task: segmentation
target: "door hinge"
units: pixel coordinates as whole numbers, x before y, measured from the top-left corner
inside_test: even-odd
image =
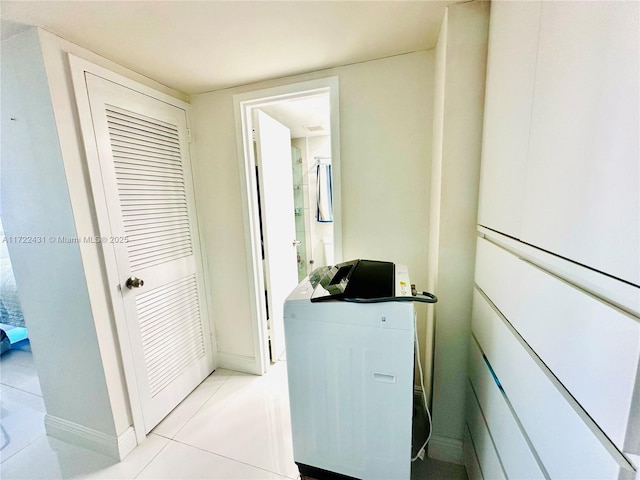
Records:
[[[187,137],[188,143],[191,143],[192,141],[192,136],[191,129],[187,129]]]

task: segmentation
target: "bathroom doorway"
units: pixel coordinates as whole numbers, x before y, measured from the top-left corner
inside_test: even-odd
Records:
[[[330,116],[329,93],[317,94],[293,100],[277,102],[259,109],[290,129],[291,161],[293,180],[294,211],[296,238],[299,243],[297,247],[297,260],[298,282],[317,267],[334,264],[333,239],[334,235],[333,182],[333,169],[331,151]]]
[[[251,243],[246,247],[253,283],[252,309],[257,372],[265,373],[270,364],[282,358],[284,350],[284,330],[282,318],[282,306],[287,295],[301,279],[320,266],[339,262],[342,258],[340,199],[338,94],[338,81],[335,77],[238,95],[234,97],[240,159],[245,179],[243,183],[244,190],[245,227],[250,234]],[[292,207],[276,212],[272,211],[265,192],[270,186],[263,183],[265,165],[260,164],[261,147],[256,145],[262,133],[256,132],[258,111],[262,119],[266,115],[289,131],[288,153],[280,156],[289,166],[289,173],[280,175],[279,189],[287,192],[293,202]],[[294,225],[295,233],[292,239],[282,237],[278,242],[294,249],[291,262],[296,274],[285,284],[275,284],[270,272],[279,272],[289,268],[289,260],[282,260],[283,256],[271,258],[269,246],[270,234],[275,230],[280,234],[290,222]]]

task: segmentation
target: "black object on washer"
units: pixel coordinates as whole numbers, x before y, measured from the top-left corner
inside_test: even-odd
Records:
[[[310,298],[311,302],[357,298],[365,299],[391,297],[395,296],[395,265],[391,262],[367,260],[358,259],[346,262],[330,267],[322,267],[311,273],[310,278],[314,291]]]

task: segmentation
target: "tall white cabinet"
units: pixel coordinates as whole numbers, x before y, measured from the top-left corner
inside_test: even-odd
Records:
[[[639,118],[639,3],[633,2],[500,2],[492,2],[478,221],[478,236],[467,392],[465,459],[471,478],[639,478],[640,430],[640,156],[638,145]]]

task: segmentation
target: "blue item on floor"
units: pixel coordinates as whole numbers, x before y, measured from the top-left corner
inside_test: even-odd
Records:
[[[11,348],[10,340],[8,336],[6,334],[4,330],[0,329],[0,355]]]
[[[11,348],[11,345],[13,345],[28,338],[28,332],[27,328],[14,326],[13,325],[3,324],[0,323],[0,338],[1,336],[0,345],[0,354],[2,354]]]

